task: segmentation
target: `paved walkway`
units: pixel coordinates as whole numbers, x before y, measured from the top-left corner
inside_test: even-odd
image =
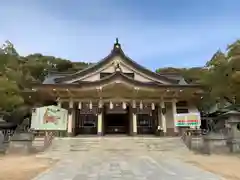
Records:
[[[221,179],[217,176],[188,164],[182,162],[176,157],[180,154],[185,153],[187,158],[188,151],[178,138],[165,138],[161,139],[157,138],[125,137],[104,137],[102,138],[95,137],[91,138],[59,139],[54,141],[54,142],[50,149],[41,156],[44,156],[61,159],[59,163],[51,170],[38,176],[34,180],[113,180],[131,180],[219,180]]]

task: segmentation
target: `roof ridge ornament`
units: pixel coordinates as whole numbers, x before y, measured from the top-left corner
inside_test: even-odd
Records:
[[[114,44],[114,48],[115,48],[119,49],[121,46],[119,42],[119,39],[117,37],[116,40]]]

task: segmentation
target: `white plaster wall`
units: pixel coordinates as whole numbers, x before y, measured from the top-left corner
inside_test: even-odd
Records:
[[[95,81],[100,80],[100,73],[96,73],[98,74],[94,74],[91,76],[87,77],[81,80],[84,81]]]
[[[114,73],[115,71],[115,69],[113,65],[110,66],[102,70],[101,72],[106,73]]]
[[[134,73],[134,79],[138,81],[145,82],[152,82],[152,80],[150,80],[138,74]]]
[[[123,65],[120,64],[120,66],[122,70],[123,73],[134,73],[134,71],[128,68]]]

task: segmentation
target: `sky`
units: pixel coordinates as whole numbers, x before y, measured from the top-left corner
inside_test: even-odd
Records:
[[[74,61],[97,62],[109,54],[117,36],[125,53],[135,61],[148,68],[154,70],[161,67],[186,67],[203,66],[212,56],[219,49],[225,51],[227,45],[233,42],[240,37],[240,0],[15,0],[3,1],[0,1],[0,45],[6,40],[10,40],[21,55],[27,55],[33,53],[40,53],[68,59]]]

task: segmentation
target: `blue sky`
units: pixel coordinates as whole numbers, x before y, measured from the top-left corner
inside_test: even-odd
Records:
[[[40,53],[69,59],[75,61],[80,61],[95,62],[108,55],[112,47],[117,36],[126,54],[133,59],[143,65],[153,70],[159,67],[166,67],[170,66],[179,67],[202,66],[219,49],[225,50],[226,45],[236,40],[240,35],[240,0],[14,0],[8,1],[2,1],[0,7],[0,44],[9,39],[15,45],[20,54],[25,55],[32,53]]]

